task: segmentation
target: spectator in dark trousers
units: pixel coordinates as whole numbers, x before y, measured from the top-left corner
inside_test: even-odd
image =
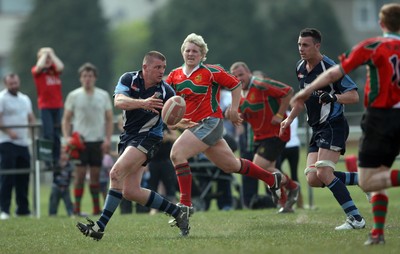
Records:
[[[60,157],[60,170],[54,171],[53,174],[53,180],[49,204],[49,215],[53,216],[57,215],[59,203],[61,199],[63,199],[66,210],[68,216],[73,216],[73,205],[71,200],[70,189],[70,184],[72,176],[72,173],[74,169],[72,164],[69,160],[68,155],[64,149],[62,149]]]
[[[53,142],[52,150],[53,154],[52,153],[53,161],[51,162],[46,162],[47,170],[60,169],[58,164],[60,157],[61,141],[60,143],[61,133],[61,122],[63,111],[63,106],[62,83],[60,76],[64,68],[64,65],[53,49],[49,47],[44,47],[39,49],[37,56],[37,61],[31,70],[36,88],[38,100],[37,100],[40,116],[42,123],[42,137],[45,139]]]
[[[32,109],[32,104],[30,98],[19,91],[20,87],[20,80],[17,74],[12,73],[5,76],[4,79],[5,89],[0,92],[0,171],[5,173],[9,170],[30,169],[30,155],[28,147],[29,141],[29,128],[15,128],[6,126],[24,125],[33,124],[35,119]],[[23,173],[21,174],[7,174],[1,175],[0,186],[0,208],[1,206],[0,220],[10,219],[10,211],[12,191],[15,186],[16,202],[16,216],[30,215],[28,196],[29,182],[29,173]]]

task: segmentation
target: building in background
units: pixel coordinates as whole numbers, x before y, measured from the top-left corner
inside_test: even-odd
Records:
[[[27,16],[33,8],[34,0],[0,0],[0,32],[1,36],[0,51],[0,76],[3,76],[6,72],[10,71],[10,63],[9,59],[11,52],[14,39],[17,34],[19,25]],[[105,17],[108,19],[111,27],[117,26],[119,24],[124,22],[144,19],[148,18],[155,10],[167,2],[169,0],[120,0],[116,1],[112,0],[99,0],[102,6]]]
[[[381,5],[393,1],[385,0],[338,0],[330,2],[340,23],[349,45],[353,45],[357,42],[361,40],[381,33],[379,27],[377,13]],[[3,76],[10,68],[9,58],[15,36],[21,23],[33,8],[33,0],[0,0],[0,32],[1,36],[0,51],[0,76]],[[145,19],[149,17],[155,10],[168,2],[170,0],[120,0],[116,1],[110,0],[99,0],[103,8],[105,17],[109,20],[111,28],[124,22]]]

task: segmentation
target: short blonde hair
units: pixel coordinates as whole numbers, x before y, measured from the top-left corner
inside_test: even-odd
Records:
[[[181,53],[183,53],[185,49],[186,45],[186,43],[192,43],[200,47],[200,51],[203,57],[202,56],[202,61],[204,61],[206,60],[206,56],[208,52],[208,48],[202,36],[194,33],[192,33],[188,35],[183,42],[181,48]]]
[[[231,73],[236,69],[240,67],[243,67],[246,71],[251,72],[250,69],[246,63],[241,61],[239,61],[234,63],[233,63],[230,68],[230,71]]]

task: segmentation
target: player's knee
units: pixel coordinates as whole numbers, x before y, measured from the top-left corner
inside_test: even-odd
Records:
[[[219,169],[220,168],[224,173],[232,174],[230,173],[236,173],[240,171],[242,167],[241,165],[242,165],[240,161],[238,160],[236,160],[229,163],[224,163],[224,165],[220,165]]]
[[[311,173],[316,173],[317,171],[316,167],[314,166],[316,165],[311,165],[307,167],[304,171],[305,176],[307,176]]]
[[[330,167],[332,170],[333,171],[335,170],[336,164],[333,162],[329,160],[320,160],[316,162],[315,165],[316,168]]]
[[[318,178],[316,174],[316,172],[314,173],[310,173],[306,175],[306,179],[309,186],[312,187],[321,187],[321,182]]]
[[[120,164],[115,164],[111,170],[109,174],[110,181],[113,183],[118,183],[122,181],[122,177],[121,179],[122,174],[122,170],[119,165]]]
[[[364,192],[372,192],[377,190],[370,187],[374,186],[374,183],[372,183],[367,179],[361,179],[360,177],[358,185]]]
[[[175,153],[171,152],[170,155],[170,159],[172,163],[173,161],[173,164],[176,160],[176,156]]]

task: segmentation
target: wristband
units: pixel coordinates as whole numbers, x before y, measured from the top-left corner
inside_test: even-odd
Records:
[[[282,119],[284,118],[283,115],[279,114],[281,113],[277,113],[274,115]]]

